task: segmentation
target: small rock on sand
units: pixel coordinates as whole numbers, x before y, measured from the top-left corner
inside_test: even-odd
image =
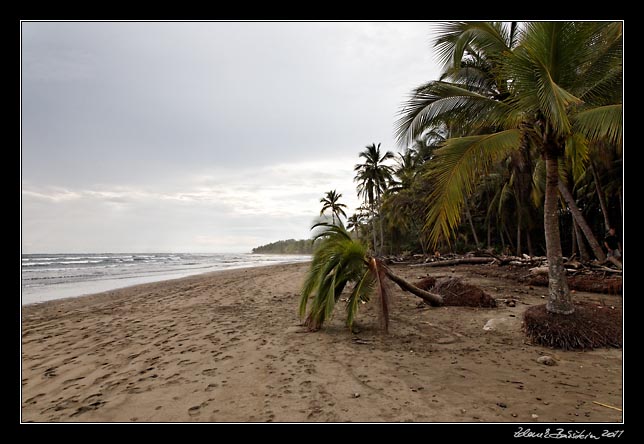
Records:
[[[558,365],[555,359],[550,356],[545,355],[540,357],[537,360],[538,363],[550,366]]]

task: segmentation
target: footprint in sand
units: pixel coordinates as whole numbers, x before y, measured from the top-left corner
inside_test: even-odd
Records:
[[[26,404],[35,404],[37,401],[37,399],[45,395],[42,393],[39,394],[37,394],[37,395],[26,400],[25,401]]]

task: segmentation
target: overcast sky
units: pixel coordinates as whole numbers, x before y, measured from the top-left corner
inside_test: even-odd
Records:
[[[22,30],[22,253],[91,252],[249,252],[252,247],[281,239],[309,237],[309,227],[321,209],[319,201],[326,191],[336,188],[351,213],[359,204],[355,189],[353,166],[359,161],[358,153],[373,142],[395,152],[394,125],[399,107],[413,88],[438,76],[440,70],[431,53],[432,23],[199,23],[64,23],[24,22]]]

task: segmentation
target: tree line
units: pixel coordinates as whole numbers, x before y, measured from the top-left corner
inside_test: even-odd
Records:
[[[309,239],[301,240],[289,239],[287,240],[281,240],[257,247],[252,249],[252,253],[257,254],[301,254],[303,255],[312,254],[313,250],[313,241]]]
[[[434,42],[444,68],[440,78],[417,87],[401,107],[395,133],[402,152],[385,151],[375,142],[359,153],[360,163],[355,165],[357,193],[365,203],[346,219],[346,228],[376,256],[406,252],[429,253],[483,248],[514,254],[547,255],[549,267],[550,297],[547,308],[552,313],[570,313],[574,311],[563,267],[563,255],[604,261],[603,236],[610,227],[621,227],[623,216],[622,159],[622,24],[618,22],[450,22],[442,24]],[[333,222],[342,223],[343,206],[335,190],[326,193],[322,212],[331,210]]]

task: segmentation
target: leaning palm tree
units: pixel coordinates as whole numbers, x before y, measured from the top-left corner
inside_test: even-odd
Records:
[[[392,167],[383,162],[394,158],[394,154],[390,150],[381,155],[380,148],[380,142],[376,147],[375,143],[366,147],[366,149],[359,154],[359,157],[364,158],[364,163],[355,165],[354,169],[357,173],[354,180],[358,182],[358,195],[364,198],[365,203],[370,208],[372,215],[373,241],[374,251],[378,254],[382,249],[384,242],[384,238],[382,220],[380,224],[380,250],[377,246],[375,218],[378,213],[377,209],[381,202],[381,197],[392,178],[393,171]]]
[[[343,215],[346,219],[346,214],[342,208],[346,208],[346,204],[339,203],[339,200],[342,196],[341,192],[340,194],[336,193],[336,190],[327,191],[325,196],[319,202],[324,204],[320,212],[320,216],[322,216],[326,210],[331,210],[333,224],[335,225],[335,220],[337,216],[339,222],[340,220],[340,215]]]
[[[473,75],[467,80],[466,87],[431,85],[424,90],[417,90],[408,103],[399,122],[399,142],[413,140],[423,128],[450,120],[470,131],[468,136],[449,139],[435,153],[429,175],[433,188],[430,197],[426,225],[431,243],[451,238],[460,220],[461,209],[479,177],[493,164],[528,143],[537,145],[545,162],[546,177],[544,212],[544,227],[549,268],[549,298],[546,308],[550,313],[571,314],[574,310],[563,266],[558,220],[559,161],[564,157],[566,144],[586,143],[603,140],[613,144],[621,143],[622,112],[621,97],[622,60],[622,32],[620,23],[600,22],[531,22],[523,25],[516,39],[517,44],[497,53],[495,72],[506,82],[497,84],[499,96],[494,97],[481,93],[481,78]],[[451,45],[454,51],[471,51],[473,63],[477,62],[477,48],[486,48],[499,43],[500,25],[485,26],[456,39],[458,45]],[[481,35],[485,44],[473,45]]]
[[[423,290],[396,275],[379,259],[370,255],[364,245],[358,240],[352,238],[341,223],[334,225],[326,223],[318,223],[311,228],[322,227],[322,231],[314,237],[319,243],[314,253],[308,274],[302,287],[299,308],[300,317],[306,317],[305,324],[311,330],[318,330],[332,314],[335,306],[347,285],[353,285],[346,303],[347,316],[347,325],[351,328],[354,322],[360,302],[369,302],[372,291],[377,289],[381,318],[385,332],[388,328],[389,296],[387,290],[387,279],[396,283],[400,288],[421,298],[432,306],[442,305],[443,300],[442,296]],[[305,314],[309,305],[309,314]]]

